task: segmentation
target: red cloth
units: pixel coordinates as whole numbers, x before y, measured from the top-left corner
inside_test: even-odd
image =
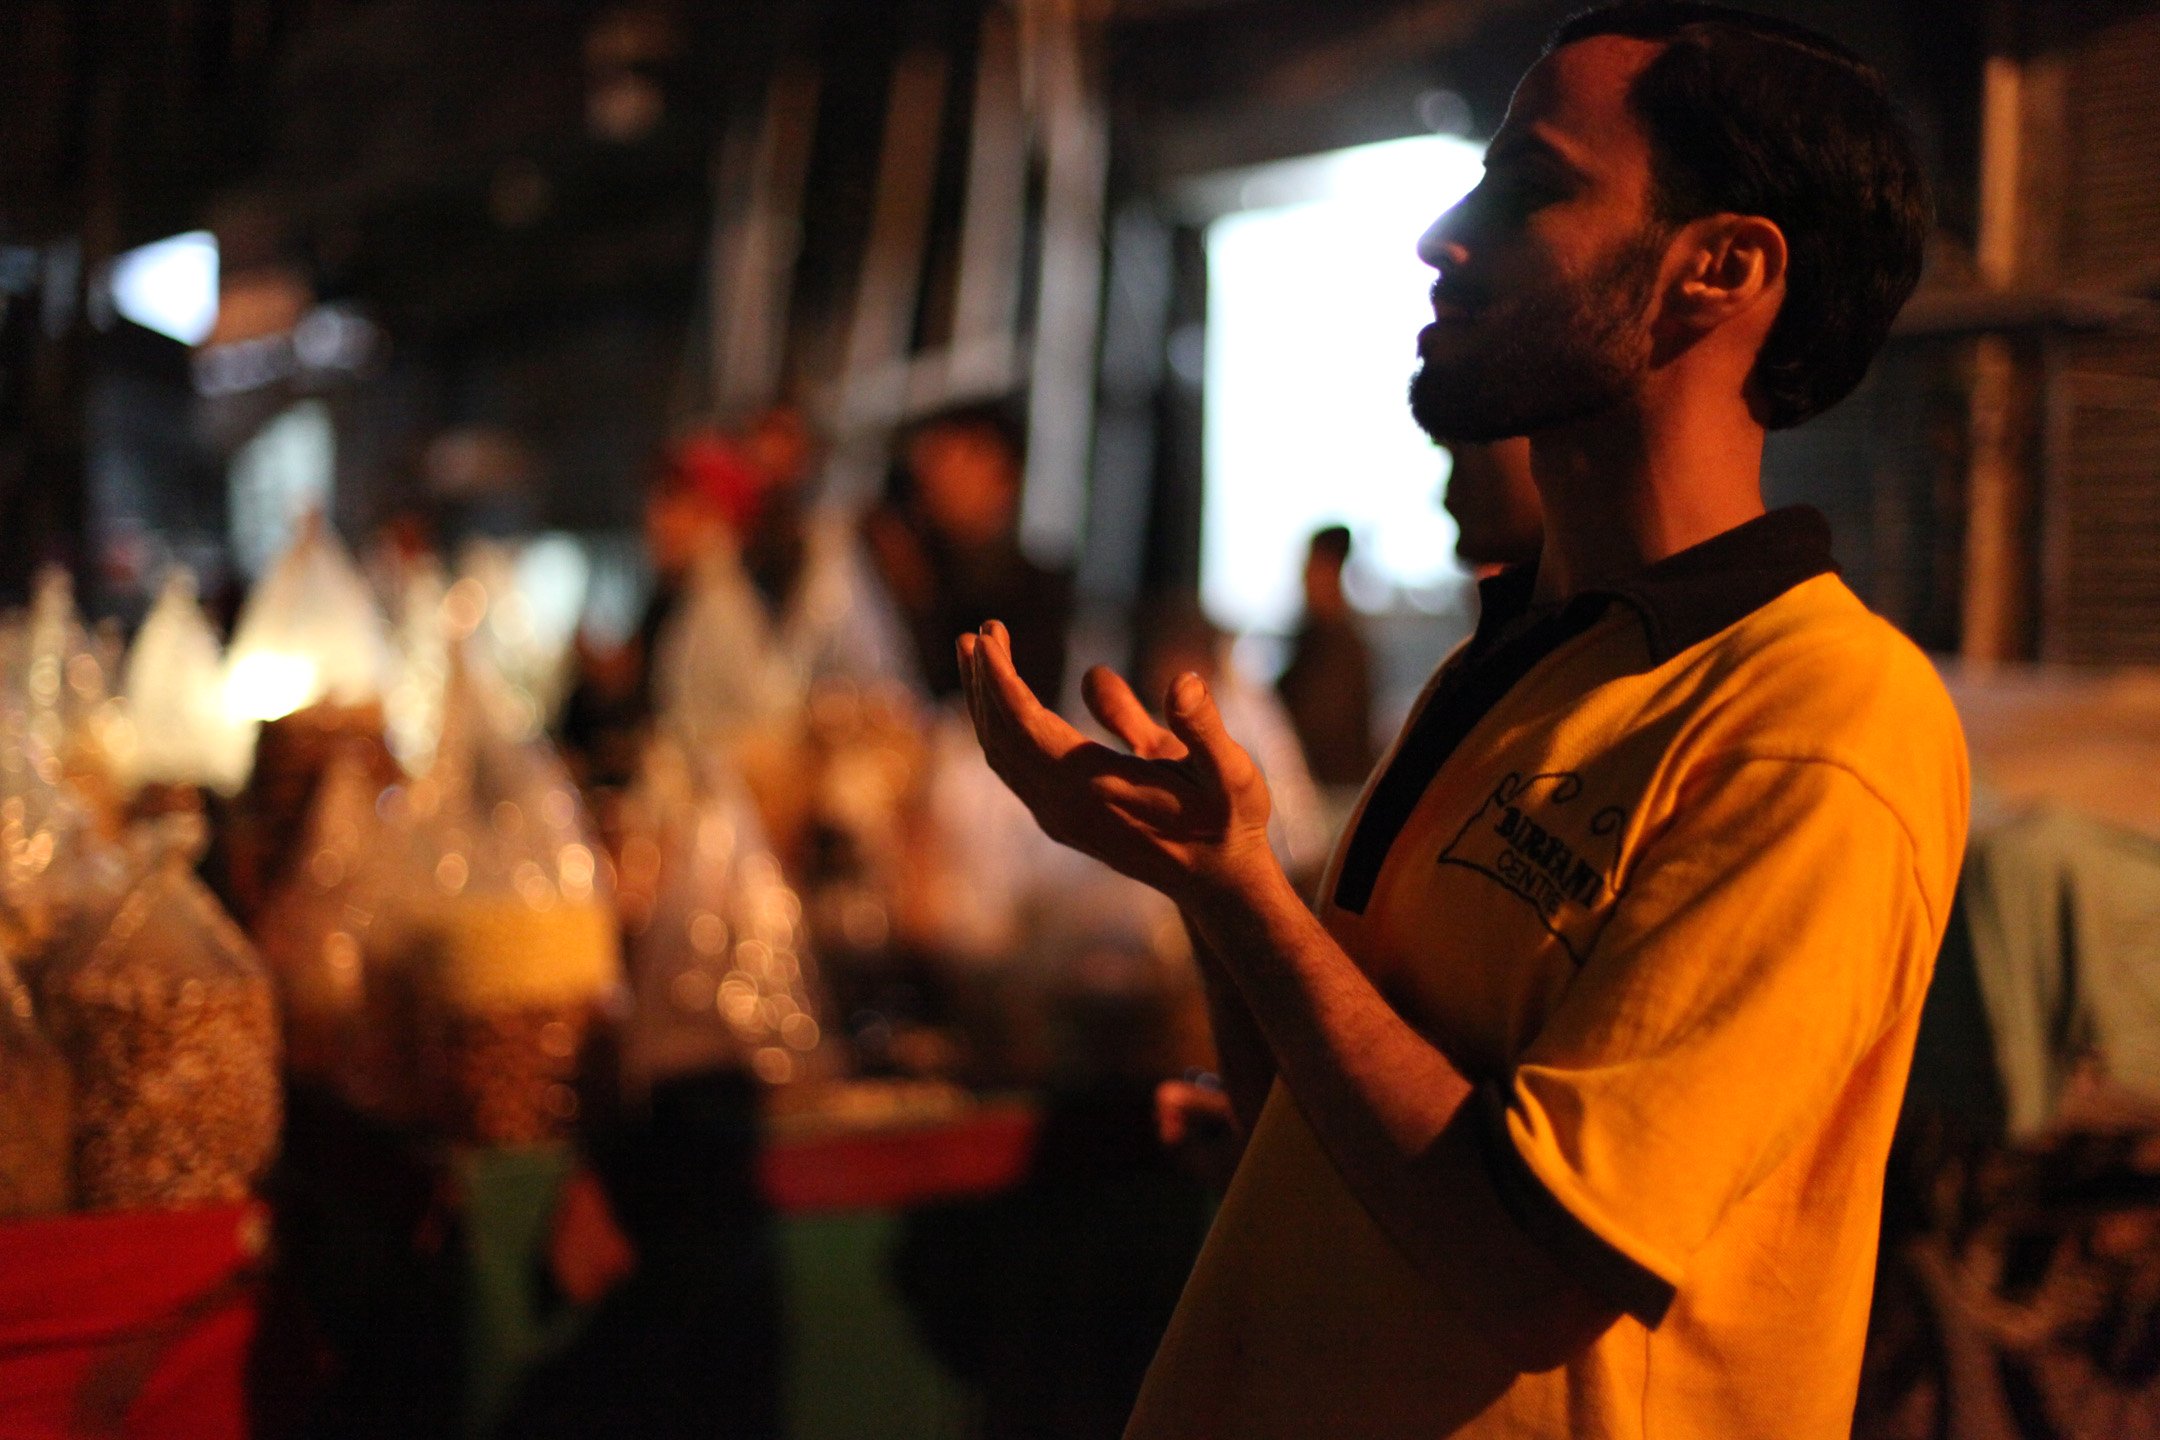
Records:
[[[698,433],[677,441],[668,454],[668,469],[672,480],[693,490],[718,509],[736,535],[747,535],[755,522],[767,487],[766,478],[734,442],[716,434]]]
[[[1039,1118],[1030,1108],[996,1105],[952,1123],[904,1130],[783,1138],[768,1145],[760,1159],[760,1177],[767,1199],[783,1214],[793,1215],[842,1210],[895,1210],[935,1201],[993,1193],[1016,1184],[1025,1175],[1034,1147]]]
[[[131,1440],[245,1440],[249,1433],[245,1371],[257,1324],[256,1270],[269,1236],[263,1208],[250,1204],[177,1212],[136,1212],[65,1216],[0,1224],[0,1436],[8,1440],[81,1440],[93,1436],[119,1436]]]

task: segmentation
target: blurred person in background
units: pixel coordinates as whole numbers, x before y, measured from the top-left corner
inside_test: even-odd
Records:
[[[1025,458],[1024,429],[1009,405],[987,402],[940,411],[910,427],[900,443],[902,494],[870,515],[865,528],[878,568],[910,631],[924,682],[934,699],[959,695],[960,677],[951,637],[996,615],[1020,614],[1026,626],[1015,660],[1033,688],[1054,700],[1062,693],[1072,604],[1071,576],[1036,564],[1020,549],[1018,523]]]
[[[620,645],[599,644],[581,632],[576,641],[577,676],[558,721],[558,737],[581,782],[589,786],[627,785],[656,708],[655,656],[690,592],[700,563],[727,545],[734,526],[747,515],[754,474],[738,453],[706,436],[676,443],[659,455],[647,492],[642,525],[652,587],[635,631]]]
[[[1372,728],[1373,656],[1344,590],[1343,573],[1353,544],[1350,530],[1335,524],[1313,534],[1303,572],[1304,613],[1277,688],[1302,747],[1314,781],[1332,791],[1353,790],[1364,782],[1376,757]]]
[[[1447,445],[1453,459],[1442,505],[1458,526],[1456,554],[1478,579],[1486,578],[1509,566],[1535,563],[1543,544],[1543,510],[1531,469],[1529,440],[1523,436],[1486,443],[1458,441]]]
[[[620,738],[666,716],[685,734],[718,738],[787,719],[816,683],[835,680],[868,689],[911,691],[918,684],[906,634],[861,548],[853,518],[822,502],[816,491],[818,439],[798,407],[783,403],[756,414],[737,435],[706,431],[678,441],[666,451],[649,496],[644,528],[654,587],[635,636],[619,653],[599,653],[581,646],[580,680],[567,705],[561,731],[566,745],[588,754],[621,751]]]
[[[760,599],[771,641],[802,686],[833,679],[871,688],[914,689],[919,683],[911,647],[900,619],[863,548],[856,517],[818,492],[823,458],[820,438],[799,406],[783,401],[754,414],[742,428],[738,449],[750,472],[751,500],[735,523],[742,567]]]
[[[1269,838],[1276,855],[1294,882],[1306,887],[1317,881],[1333,836],[1329,814],[1295,724],[1295,716],[1269,688],[1252,680],[1234,661],[1227,638],[1191,595],[1155,596],[1138,608],[1134,670],[1143,694],[1162,696],[1180,673],[1200,674],[1266,777],[1274,803],[1269,822]]]

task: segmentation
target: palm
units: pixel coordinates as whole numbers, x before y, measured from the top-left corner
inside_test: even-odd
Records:
[[[1264,782],[1247,754],[1225,735],[1204,688],[1182,716],[1172,706],[1173,722],[1187,733],[1155,723],[1124,681],[1103,667],[1090,671],[1083,689],[1091,712],[1133,752],[1128,755],[1088,739],[1038,701],[1013,670],[1003,627],[993,622],[982,636],[961,637],[961,658],[971,716],[990,766],[1024,803],[1047,835],[1171,895],[1265,854],[1268,798]]]

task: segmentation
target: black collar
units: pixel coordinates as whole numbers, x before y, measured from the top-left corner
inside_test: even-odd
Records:
[[[1333,903],[1348,912],[1364,913],[1382,865],[1429,783],[1466,735],[1523,677],[1568,640],[1587,631],[1615,600],[1629,605],[1641,617],[1652,667],[1725,628],[1811,577],[1833,571],[1827,522],[1815,510],[1797,507],[1770,512],[1652,565],[1619,586],[1577,593],[1548,614],[1529,620],[1536,566],[1518,566],[1486,580],[1480,587],[1483,606],[1476,635],[1409,727],[1371,791],[1339,871]]]
[[[1640,617],[1653,662],[1659,663],[1722,630],[1810,578],[1837,571],[1827,520],[1812,507],[1796,506],[1773,510],[1655,563],[1622,584],[1586,591],[1568,600],[1568,607],[1615,598],[1628,604]],[[1472,652],[1482,651],[1529,609],[1536,584],[1535,562],[1512,567],[1480,582],[1481,613]]]

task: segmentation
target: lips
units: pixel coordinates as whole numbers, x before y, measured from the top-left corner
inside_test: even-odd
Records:
[[[1436,323],[1443,325],[1468,322],[1476,317],[1477,307],[1458,294],[1443,295],[1436,292],[1432,297],[1432,308]]]
[[[1417,350],[1422,355],[1428,354],[1434,343],[1443,336],[1469,329],[1476,318],[1475,313],[1458,306],[1435,306],[1436,320],[1419,331],[1417,339]]]

